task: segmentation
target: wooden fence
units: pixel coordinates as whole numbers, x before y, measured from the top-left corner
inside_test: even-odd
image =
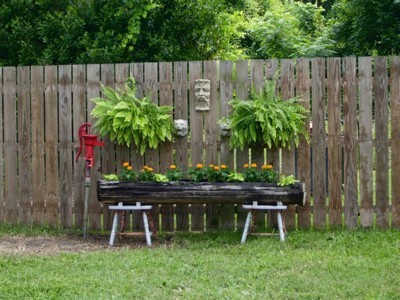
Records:
[[[400,228],[400,57],[348,57],[324,59],[214,61],[194,62],[12,67],[0,67],[0,223],[61,225],[65,227],[83,226],[84,160],[75,163],[74,157],[79,147],[77,129],[81,123],[92,120],[89,114],[94,104],[89,100],[101,95],[101,84],[115,87],[122,86],[128,76],[133,76],[139,84],[139,94],[151,93],[153,100],[160,105],[174,105],[174,119],[190,119],[190,137],[176,138],[174,142],[163,144],[158,151],[148,151],[143,158],[133,149],[116,146],[105,139],[106,147],[96,150],[96,165],[93,169],[89,209],[89,227],[94,230],[110,228],[110,212],[96,200],[96,180],[104,173],[118,172],[123,161],[130,161],[137,170],[147,163],[157,171],[164,171],[171,163],[175,163],[185,170],[191,165],[198,163],[223,163],[241,170],[244,163],[251,161],[261,164],[266,161],[280,167],[282,173],[294,174],[307,185],[308,199],[306,206],[289,209],[285,215],[286,226],[290,228],[365,227]],[[301,96],[312,112],[304,126],[312,124],[310,143],[302,140],[299,149],[274,149],[266,151],[262,149],[229,150],[227,139],[220,136],[217,120],[228,114],[228,101],[235,96],[245,100],[251,87],[261,89],[266,79],[271,79],[278,72],[278,89],[284,99],[296,95]],[[177,205],[158,207],[152,212],[156,227],[163,230],[191,230],[196,231],[241,228],[244,222],[244,214],[240,207],[212,205]],[[194,111],[194,81],[202,78],[211,80],[211,109],[207,112]],[[275,225],[270,215],[258,214],[257,226]],[[140,219],[134,214],[129,216],[131,229],[140,229]]]

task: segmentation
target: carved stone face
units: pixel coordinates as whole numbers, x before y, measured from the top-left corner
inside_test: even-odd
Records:
[[[188,133],[188,125],[187,120],[179,119],[175,120],[174,121],[174,126],[176,130],[176,135],[180,137],[183,137],[187,135]]]
[[[229,126],[227,123],[221,123],[220,126],[220,133],[222,137],[229,137],[231,134]]]
[[[210,80],[203,79],[199,79],[195,81],[195,110],[204,111],[210,110]]]

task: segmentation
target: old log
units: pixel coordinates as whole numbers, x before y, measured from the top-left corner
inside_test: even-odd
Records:
[[[303,206],[305,201],[304,184],[298,183],[288,186],[282,187],[269,183],[254,182],[226,183],[203,182],[197,183],[184,181],[163,183],[155,182],[131,182],[107,181],[99,180],[97,183],[97,194],[98,200],[106,204],[115,204],[119,202],[126,204],[134,204],[137,202],[144,204],[249,204],[256,200],[260,204],[274,204],[281,202],[286,205],[298,205]]]

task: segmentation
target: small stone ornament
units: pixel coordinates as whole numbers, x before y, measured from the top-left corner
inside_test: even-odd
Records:
[[[219,124],[220,128],[220,133],[222,137],[229,137],[231,134],[231,132],[228,124],[226,123],[221,123]]]
[[[210,80],[204,79],[199,79],[195,80],[195,110],[198,111],[209,111],[210,109]]]
[[[174,120],[174,126],[176,130],[176,135],[180,137],[183,137],[187,135],[188,133],[188,124],[187,120],[181,119],[176,119],[178,120]]]

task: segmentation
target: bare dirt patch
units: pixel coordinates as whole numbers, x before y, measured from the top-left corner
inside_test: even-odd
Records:
[[[104,250],[114,251],[123,249],[132,248],[145,247],[145,242],[140,240],[119,239],[115,247],[108,247],[108,236],[94,236],[90,237],[86,240],[78,236],[69,236],[57,237],[47,236],[29,237],[16,235],[16,236],[6,236],[0,236],[0,255],[56,255],[62,253],[83,253]]]

